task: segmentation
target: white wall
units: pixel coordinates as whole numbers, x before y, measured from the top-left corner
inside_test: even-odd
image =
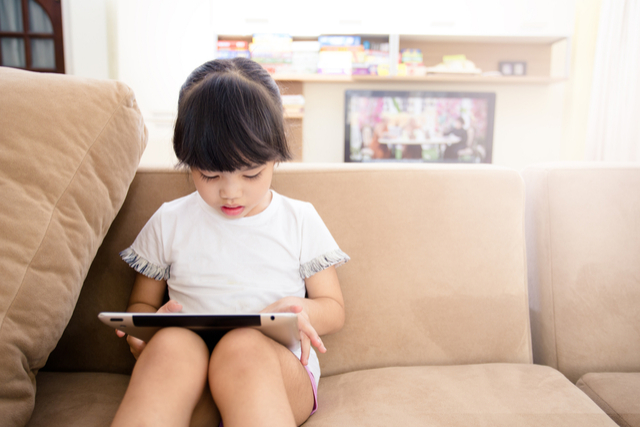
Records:
[[[100,79],[105,79],[109,77],[107,14],[106,0],[62,0],[63,40],[64,38],[65,68],[67,74]]]

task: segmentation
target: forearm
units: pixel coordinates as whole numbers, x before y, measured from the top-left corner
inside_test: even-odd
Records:
[[[329,297],[306,298],[292,297],[287,297],[281,302],[291,305],[298,305],[302,307],[309,317],[309,321],[320,336],[333,333],[341,329],[344,324],[345,314],[343,305],[334,299]]]
[[[134,302],[129,304],[126,311],[128,312],[143,313],[149,312],[150,313],[155,313],[158,309],[158,308],[146,303],[138,302]]]

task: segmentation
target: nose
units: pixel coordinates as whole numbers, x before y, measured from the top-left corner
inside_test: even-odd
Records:
[[[240,198],[242,194],[242,189],[240,184],[235,179],[231,178],[222,178],[222,184],[220,188],[220,197],[226,200],[232,200]]]

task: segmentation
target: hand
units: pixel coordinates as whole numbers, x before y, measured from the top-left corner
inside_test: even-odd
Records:
[[[145,342],[135,337],[128,335],[126,339],[130,346],[130,350],[136,360],[137,360],[147,344]],[[183,306],[175,301],[171,300],[157,310],[157,313],[173,313],[180,312]],[[128,334],[124,332],[116,329],[117,336],[121,338]]]
[[[282,299],[270,305],[261,311],[264,313],[270,313],[289,312],[297,314],[299,331],[301,343],[301,355],[300,359],[302,364],[306,366],[307,365],[310,352],[310,346],[312,345],[319,351],[322,353],[326,353],[326,348],[317,332],[310,322],[308,314],[302,305],[299,305],[285,299]]]

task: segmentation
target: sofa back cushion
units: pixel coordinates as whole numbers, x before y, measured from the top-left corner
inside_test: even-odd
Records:
[[[329,352],[319,356],[324,375],[361,369],[388,366],[506,362],[526,363],[531,361],[524,245],[524,187],[518,172],[497,167],[400,165],[341,165],[283,164],[277,168],[273,182],[274,189],[284,195],[312,202],[341,247],[353,259],[337,270],[346,302],[346,323],[341,332],[323,338]],[[150,216],[162,203],[194,190],[186,174],[170,171],[139,171],[131,187],[130,193],[91,269],[69,328],[50,360],[52,369],[108,370],[127,373],[133,362],[125,342],[96,320],[97,311],[125,310],[134,274],[117,253],[128,246]],[[75,351],[72,346],[83,333],[86,345]],[[92,324],[91,334],[81,332]]]
[[[574,163],[532,165],[523,172],[527,189],[526,225],[529,263],[529,279],[534,361],[558,369],[574,382],[587,372],[611,372],[640,371],[640,213],[640,166]]]
[[[0,67],[0,187],[3,193],[0,208],[0,363],[0,412],[3,426],[22,426],[29,420],[34,402],[36,373],[45,363],[69,321],[89,266],[109,227],[124,200],[146,142],[146,131],[132,91],[121,83],[81,79],[63,75],[43,74]],[[75,346],[84,345],[80,339]]]

